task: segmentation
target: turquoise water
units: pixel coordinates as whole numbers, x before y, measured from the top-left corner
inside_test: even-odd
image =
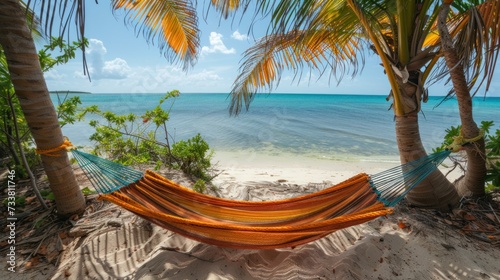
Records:
[[[385,100],[385,96],[363,95],[291,94],[258,95],[249,110],[236,117],[231,117],[228,112],[229,100],[227,94],[181,94],[175,101],[170,112],[169,132],[175,140],[187,139],[199,132],[215,151],[239,151],[247,149],[265,152],[271,154],[290,153],[328,159],[344,159],[354,157],[395,157],[399,154],[396,145],[393,112],[389,108],[390,103]],[[448,127],[459,124],[458,107],[455,99],[444,101],[439,107],[435,107],[443,98],[431,96],[429,102],[423,105],[420,123],[421,134],[425,146],[428,150],[439,145]],[[158,94],[91,94],[80,96],[84,106],[97,105],[103,110],[109,110],[119,114],[134,113],[140,115],[155,106],[162,95]],[[500,128],[500,98],[475,98],[473,103],[476,123],[486,119],[495,121],[495,128]],[[62,132],[78,145],[93,145],[88,139],[94,130],[84,122],[64,127]],[[53,94],[52,99],[57,105],[57,97]],[[166,102],[164,108],[170,107],[170,103]]]

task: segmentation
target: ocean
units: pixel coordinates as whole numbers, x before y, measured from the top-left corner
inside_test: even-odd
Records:
[[[262,94],[257,96],[248,110],[235,117],[229,115],[228,108],[230,99],[227,94],[181,94],[178,98],[168,100],[161,106],[171,109],[168,131],[174,141],[191,138],[199,132],[214,151],[240,152],[245,150],[273,155],[287,154],[334,160],[398,160],[393,112],[384,96],[372,95],[306,94]],[[430,97],[428,102],[423,104],[419,119],[421,135],[425,147],[429,152],[440,144],[447,128],[460,124],[457,101],[452,98],[435,107],[442,101],[442,97]],[[118,114],[134,113],[140,115],[156,106],[163,94],[80,94],[82,106],[98,105],[101,110],[108,110]],[[500,129],[500,97],[476,97],[473,103],[475,121],[479,124],[482,120],[495,122],[494,129]],[[88,146],[94,145],[88,138],[94,131],[86,122],[93,117],[88,117],[86,121],[63,127],[63,132],[75,145]],[[52,94],[53,101],[57,106],[57,96]]]

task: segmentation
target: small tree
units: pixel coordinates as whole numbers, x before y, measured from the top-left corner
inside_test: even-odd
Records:
[[[180,169],[187,174],[204,181],[210,181],[213,177],[210,173],[212,153],[208,144],[199,134],[189,139],[176,142],[169,132],[168,123],[172,106],[179,95],[179,91],[175,90],[168,93],[160,99],[158,105],[140,116],[131,113],[123,115],[119,115],[110,111],[102,111],[96,106],[91,106],[84,109],[79,114],[79,120],[89,114],[97,115],[98,119],[93,119],[88,123],[96,129],[89,139],[95,142],[93,153],[125,165],[138,164],[154,164],[157,169],[163,166],[171,167]]]

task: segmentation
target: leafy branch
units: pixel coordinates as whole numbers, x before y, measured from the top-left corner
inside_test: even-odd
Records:
[[[175,142],[169,131],[168,122],[170,118],[170,112],[176,99],[181,94],[175,90],[169,92],[158,101],[158,105],[139,116],[132,113],[120,115],[110,111],[101,111],[96,105],[87,107],[77,114],[76,119],[81,120],[87,115],[93,115],[97,117],[89,121],[89,125],[96,130],[89,139],[95,142],[93,153],[125,165],[140,164],[153,164],[157,170],[163,166],[181,169],[187,174],[203,181],[197,183],[198,189],[204,191],[204,181],[210,181],[215,177],[212,173],[210,160],[213,155],[207,142],[198,134],[189,139]],[[164,142],[158,139],[164,137]]]

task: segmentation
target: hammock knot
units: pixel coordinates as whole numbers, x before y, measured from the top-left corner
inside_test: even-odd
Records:
[[[480,129],[479,134],[475,137],[467,139],[462,136],[462,132],[460,130],[460,134],[458,136],[454,136],[453,138],[453,142],[447,147],[447,149],[452,151],[453,152],[457,152],[461,150],[462,146],[475,142],[476,142],[483,138],[485,133],[484,129]]]
[[[69,140],[67,137],[64,137],[64,140],[62,144],[54,148],[46,149],[41,149],[37,148],[36,151],[37,154],[54,157],[62,156],[63,152],[66,152],[76,148]]]

